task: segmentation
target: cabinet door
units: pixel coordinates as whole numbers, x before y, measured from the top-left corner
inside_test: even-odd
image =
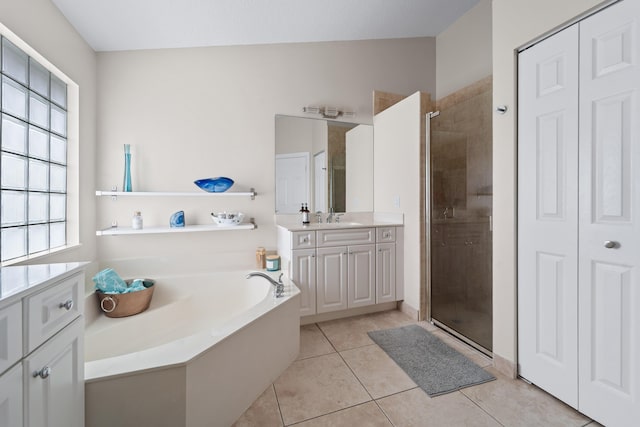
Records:
[[[317,248],[317,314],[345,309],[348,307],[347,302],[347,258],[348,256],[347,247],[333,247],[329,248]]]
[[[84,392],[83,329],[84,318],[80,317],[61,331],[28,357],[24,359],[25,393],[26,404],[25,409],[25,426],[32,427],[51,426],[82,427],[84,423]]]
[[[1,376],[0,377],[0,426],[7,427],[23,427],[23,406],[22,363],[18,364]]]
[[[371,305],[376,303],[375,282],[375,245],[357,245],[348,247],[348,300],[347,304],[348,308]]]
[[[316,314],[316,249],[306,249],[304,250],[296,250],[292,251],[292,279],[301,291],[300,298],[300,315],[304,316]]]
[[[396,260],[395,243],[382,243],[377,245],[376,260],[376,303],[382,303],[396,300]]]

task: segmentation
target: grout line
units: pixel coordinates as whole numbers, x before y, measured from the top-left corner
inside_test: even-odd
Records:
[[[476,406],[497,422],[499,425],[504,426],[499,420],[479,404],[468,396],[461,389],[457,391],[461,394]]]
[[[281,408],[280,409],[280,405],[277,392],[275,388],[275,383],[272,383],[271,387],[273,388],[274,393],[276,400],[277,405],[279,414],[280,415],[280,419],[282,423],[282,426],[286,426],[285,425]]]

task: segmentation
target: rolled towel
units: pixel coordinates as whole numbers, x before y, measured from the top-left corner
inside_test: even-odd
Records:
[[[145,290],[146,288],[143,283],[143,279],[134,279],[127,289],[126,291],[127,293]]]
[[[107,268],[97,273],[92,279],[94,281],[96,289],[104,293],[122,293],[127,292],[128,287],[125,281],[111,268]]]

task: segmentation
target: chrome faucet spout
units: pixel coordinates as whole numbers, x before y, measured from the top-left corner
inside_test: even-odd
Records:
[[[245,277],[248,279],[252,277],[261,277],[269,281],[275,287],[274,291],[274,295],[277,299],[284,296],[284,284],[282,281],[283,273],[281,273],[277,281],[270,276],[262,272],[251,272]]]

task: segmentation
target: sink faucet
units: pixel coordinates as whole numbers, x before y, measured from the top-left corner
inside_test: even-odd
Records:
[[[326,219],[327,224],[328,223],[331,223],[333,219],[334,215],[334,210],[335,209],[331,208],[329,213]]]
[[[283,273],[281,273],[277,281],[270,276],[262,272],[251,272],[245,277],[248,279],[252,277],[256,276],[264,278],[274,285],[275,289],[274,290],[274,297],[279,298],[284,296],[284,284],[282,280]]]

